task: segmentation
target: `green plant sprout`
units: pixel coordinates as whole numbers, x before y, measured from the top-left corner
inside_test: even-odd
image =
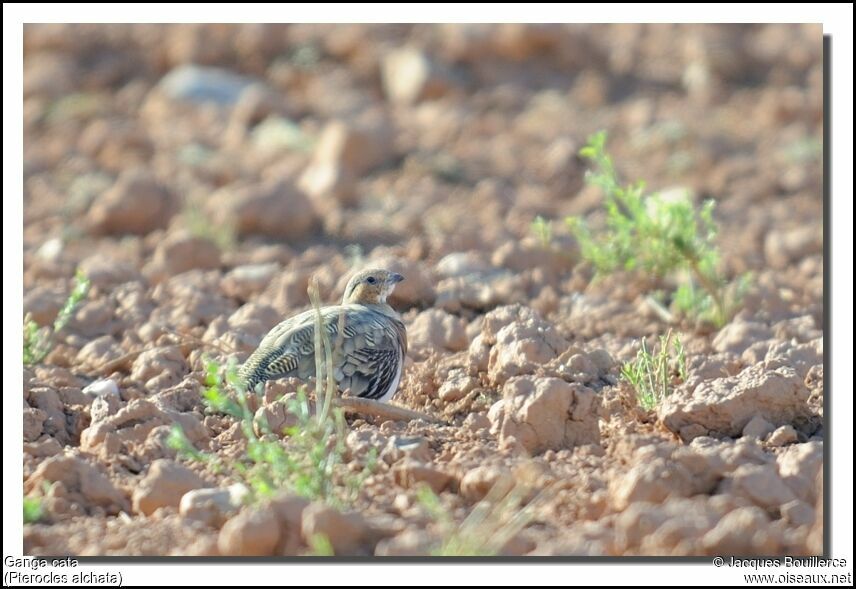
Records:
[[[309,537],[309,551],[308,556],[312,556],[325,557],[334,556],[335,552],[332,544],[327,536],[323,534],[317,533]]]
[[[215,223],[208,214],[196,203],[187,197],[183,203],[183,209],[181,213],[182,222],[191,235],[211,241],[223,251],[229,251],[234,250],[238,241],[236,226],[232,223]]]
[[[679,338],[669,330],[668,334],[659,337],[659,350],[654,353],[648,351],[644,338],[641,342],[641,347],[633,361],[625,363],[621,369],[621,378],[634,387],[640,406],[647,411],[654,408],[672,393],[676,379],[680,382],[685,382],[687,377],[686,358],[684,348]]]
[[[75,281],[72,290],[56,318],[52,327],[40,327],[28,313],[24,320],[23,331],[23,365],[30,366],[42,362],[54,347],[57,334],[66,327],[80,303],[86,297],[91,285],[90,281],[84,273],[78,270],[75,276]]]
[[[32,497],[23,497],[23,520],[24,524],[31,524],[39,522],[44,515],[44,510],[42,498],[34,496]]]
[[[587,173],[587,181],[603,190],[605,197],[606,227],[595,234],[580,217],[567,217],[566,222],[580,245],[582,256],[593,265],[597,273],[606,274],[622,271],[642,271],[662,279],[673,278],[680,282],[673,296],[672,305],[675,311],[711,323],[718,328],[727,323],[739,307],[748,285],[749,278],[745,275],[730,284],[719,270],[719,255],[715,242],[717,226],[713,218],[714,200],[707,200],[697,209],[689,198],[665,198],[658,193],[646,194],[643,181],[621,186],[612,159],[605,150],[606,133],[600,132],[591,136],[580,154],[593,162],[594,168]]]
[[[552,229],[549,223],[543,217],[539,215],[532,221],[531,228],[532,232],[539,240],[542,247],[546,249],[549,248],[552,242]]]
[[[344,417],[340,410],[328,411],[326,416],[322,415],[321,403],[317,404],[318,410],[313,414],[305,388],[298,389],[297,396],[287,402],[287,411],[296,416],[298,424],[275,433],[264,420],[256,420],[255,424],[260,431],[256,433],[253,414],[248,407],[246,393],[240,389],[240,382],[234,362],[226,369],[226,383],[235,392],[231,395],[226,392],[219,363],[209,360],[206,365],[206,388],[203,392],[203,401],[209,410],[236,418],[247,441],[246,454],[236,461],[228,462],[216,455],[200,451],[194,447],[179,426],[174,426],[168,439],[168,445],[180,455],[188,459],[207,463],[213,471],[225,473],[247,485],[251,492],[251,500],[259,500],[270,497],[282,490],[287,490],[310,499],[320,499],[336,504],[341,502],[335,484],[335,469],[341,463],[344,452]],[[284,434],[283,440],[276,434]]]

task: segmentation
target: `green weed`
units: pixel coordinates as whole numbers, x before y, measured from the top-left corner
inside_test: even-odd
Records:
[[[546,221],[543,217],[539,215],[532,221],[531,228],[532,232],[539,240],[542,247],[546,249],[549,248],[552,242],[552,229],[548,221]]]
[[[24,524],[31,524],[39,522],[42,518],[44,514],[44,509],[42,501],[42,497],[23,497],[23,520]]]
[[[679,338],[673,335],[671,329],[666,335],[659,337],[659,350],[653,353],[648,350],[644,338],[635,359],[622,365],[621,378],[630,384],[635,388],[639,405],[647,410],[653,409],[672,393],[675,381],[684,382],[687,377],[686,359],[684,348]]]
[[[226,223],[214,223],[208,214],[198,205],[189,199],[185,199],[181,217],[185,227],[193,236],[209,240],[215,244],[223,251],[229,251],[234,249],[238,242],[237,231],[234,225]]]
[[[309,542],[309,556],[318,556],[325,557],[334,556],[335,552],[331,542],[327,536],[319,533],[310,537]]]
[[[42,362],[54,347],[56,335],[68,324],[81,301],[86,297],[91,285],[90,280],[79,270],[75,276],[75,281],[72,290],[51,327],[41,327],[33,320],[29,314],[24,318],[23,335],[23,365],[30,366]]]
[[[600,132],[592,136],[580,154],[593,162],[594,168],[587,175],[587,181],[603,190],[605,197],[606,227],[594,233],[581,218],[569,217],[566,222],[580,245],[582,256],[591,263],[600,275],[623,271],[641,271],[662,279],[673,279],[679,283],[673,296],[672,305],[674,311],[722,327],[739,307],[748,285],[748,275],[730,283],[719,269],[719,254],[715,242],[717,227],[713,217],[715,203],[710,199],[697,208],[689,198],[665,198],[658,193],[646,194],[644,182],[621,185],[612,161],[605,149],[606,133]]]

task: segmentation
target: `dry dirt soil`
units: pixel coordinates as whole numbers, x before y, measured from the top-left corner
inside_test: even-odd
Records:
[[[25,554],[136,555],[306,554],[314,534],[326,534],[338,555],[427,554],[446,532],[416,497],[419,482],[432,486],[452,520],[461,522],[495,482],[511,477],[551,491],[533,520],[500,549],[508,555],[610,555],[819,554],[822,549],[823,370],[822,39],[818,26],[225,26],[48,26],[25,27],[24,100],[24,310],[43,326],[52,322],[69,293],[78,267],[91,278],[92,288],[44,361],[23,369],[23,492],[42,499],[42,520],[24,527]],[[232,481],[176,454],[165,441],[172,424],[180,424],[198,449],[236,460],[247,441],[231,418],[207,413],[201,399],[204,356],[245,358],[271,326],[308,306],[307,285],[317,275],[324,301],[337,301],[351,272],[371,264],[406,275],[391,301],[408,326],[410,349],[396,403],[444,419],[446,424],[350,417],[343,474],[361,472],[373,447],[380,458],[343,511],[285,493],[272,502],[242,506]],[[644,300],[651,280],[624,274],[595,280],[561,219],[574,213],[597,223],[603,195],[584,183],[586,164],[577,154],[589,134],[604,128],[621,176],[715,200],[723,267],[729,277],[750,270],[753,282],[742,309],[719,331],[686,324],[674,326],[686,345],[690,375],[666,402],[645,412],[618,373],[645,337],[650,344],[670,327]],[[553,241],[545,246],[530,230],[537,214],[552,221]],[[277,383],[257,403],[264,407],[290,384]]]

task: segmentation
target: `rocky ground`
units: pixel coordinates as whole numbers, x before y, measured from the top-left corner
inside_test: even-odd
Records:
[[[24,309],[42,326],[53,321],[69,293],[78,267],[90,277],[93,287],[44,361],[23,371],[23,490],[42,499],[43,519],[24,528],[25,554],[143,555],[305,554],[315,533],[327,534],[337,554],[392,555],[424,553],[440,531],[417,498],[417,482],[431,485],[454,520],[460,523],[496,481],[512,476],[551,490],[533,521],[502,548],[514,555],[608,555],[819,554],[822,548],[823,369],[822,82],[821,32],[819,26],[224,26],[49,26],[25,27],[24,102]],[[345,469],[361,470],[372,447],[381,457],[345,512],[288,494],[265,506],[241,506],[242,488],[172,451],[165,441],[172,424],[180,424],[198,449],[236,457],[246,441],[228,417],[207,414],[202,403],[203,355],[244,359],[273,324],[308,306],[307,284],[317,275],[324,301],[338,300],[350,272],[367,265],[387,267],[407,276],[391,300],[407,323],[410,348],[397,404],[444,419],[447,425],[351,418]],[[729,275],[752,271],[752,286],[741,311],[721,331],[677,325],[688,352],[689,379],[653,411],[642,410],[618,372],[645,336],[651,342],[670,327],[645,303],[646,279],[628,274],[595,280],[561,221],[569,213],[597,219],[602,195],[584,183],[585,162],[576,154],[590,132],[607,129],[610,150],[623,177],[645,179],[654,190],[689,189],[696,199],[715,198],[723,265]],[[530,226],[536,214],[555,221],[550,245],[534,238]]]

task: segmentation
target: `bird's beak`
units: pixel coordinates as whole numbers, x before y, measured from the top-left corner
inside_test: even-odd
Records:
[[[392,284],[396,284],[404,280],[404,277],[400,274],[396,273],[392,273],[389,277],[389,282]]]

